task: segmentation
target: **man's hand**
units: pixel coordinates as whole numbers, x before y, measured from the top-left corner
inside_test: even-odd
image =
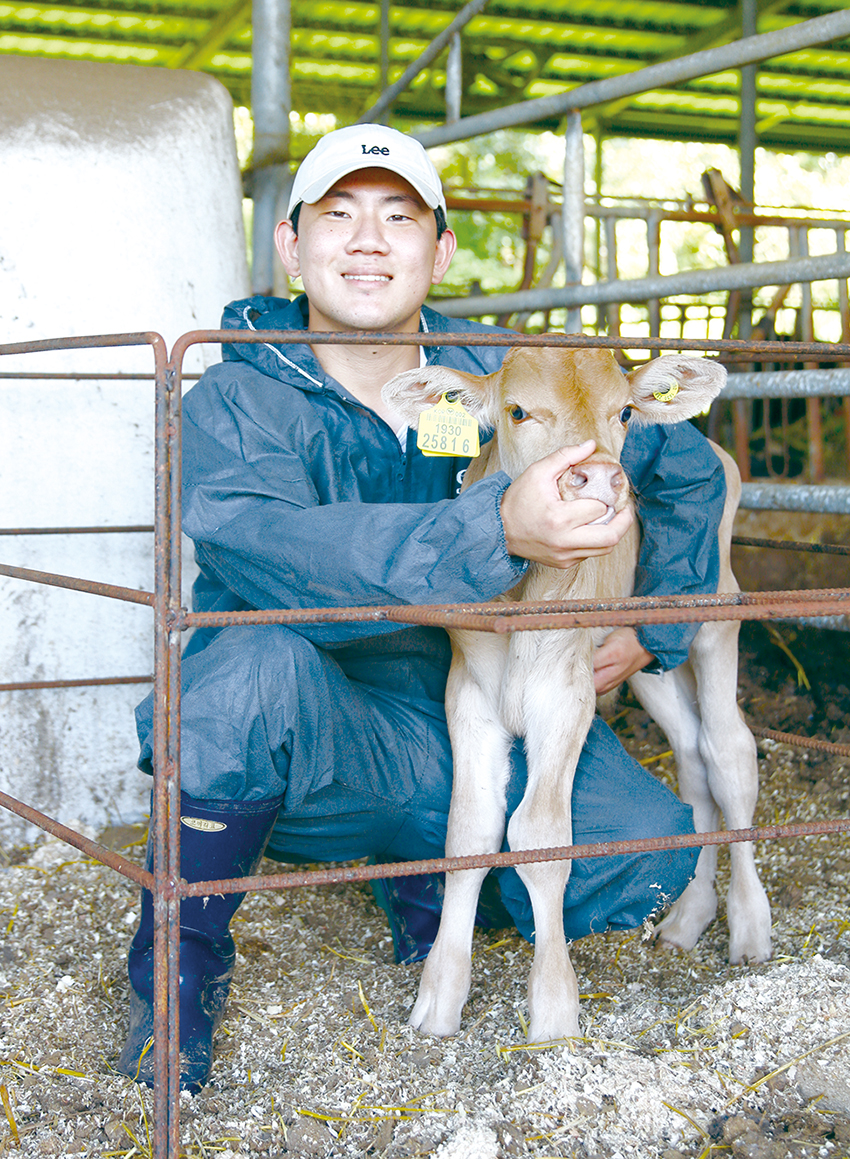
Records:
[[[595,688],[597,695],[612,691],[632,674],[642,669],[655,658],[640,644],[635,629],[631,627],[621,627],[615,629],[595,652],[593,663]]]
[[[609,554],[634,520],[631,510],[626,508],[613,517],[609,523],[592,526],[592,522],[605,514],[606,505],[595,499],[562,500],[558,485],[559,478],[571,467],[587,458],[596,447],[592,440],[579,445],[564,447],[527,468],[504,493],[501,503],[501,512],[508,553],[562,570],[587,557]]]

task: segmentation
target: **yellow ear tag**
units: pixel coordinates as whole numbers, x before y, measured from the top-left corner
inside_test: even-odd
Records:
[[[464,457],[477,457],[480,453],[478,422],[464,408],[456,392],[445,392],[438,403],[420,414],[417,429],[417,446],[425,456]]]
[[[659,392],[653,392],[653,397],[660,402],[669,402],[679,393],[679,386],[677,382],[671,381],[667,391]]]

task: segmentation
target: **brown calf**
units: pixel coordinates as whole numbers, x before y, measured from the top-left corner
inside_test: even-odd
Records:
[[[557,630],[496,635],[484,632],[451,631],[453,658],[445,700],[455,763],[446,852],[452,856],[498,851],[503,840],[510,745],[514,736],[524,736],[529,769],[527,789],[507,828],[512,850],[563,846],[571,841],[571,789],[576,763],[595,710],[591,655],[606,631]],[[710,360],[671,354],[624,375],[608,350],[510,349],[500,370],[482,378],[438,366],[400,374],[384,388],[384,399],[411,424],[445,392],[456,392],[466,408],[495,434],[467,472],[464,487],[501,468],[515,479],[525,468],[561,447],[594,439],[596,452],[561,477],[559,488],[564,501],[594,496],[607,504],[610,515],[632,501],[619,460],[628,422],[679,422],[704,410],[721,389],[726,373]],[[716,829],[721,810],[729,827],[750,826],[757,796],[756,748],[736,706],[738,624],[731,622],[704,623],[691,646],[689,662],[662,676],[638,673],[630,682],[643,704],[666,731],[678,763],[680,796],[693,806],[697,831]],[[578,991],[564,936],[562,903],[570,862],[544,862],[517,868],[531,896],[535,926],[535,955],[529,979],[529,1042],[543,1042],[578,1035]],[[470,983],[470,949],[477,898],[486,870],[448,874],[441,927],[424,969],[411,1023],[429,1034],[456,1034]],[[637,531],[631,531],[609,555],[590,558],[563,570],[531,563],[521,583],[504,598],[537,601],[610,597],[631,594],[638,547]],[[770,911],[755,868],[752,844],[732,845],[732,878],[728,898],[731,960],[764,959],[770,956]],[[694,880],[657,929],[662,940],[690,949],[716,913],[716,846],[702,851]],[[721,591],[738,590],[729,566],[730,529],[741,490],[734,463],[718,449],[727,474],[728,497],[721,530]]]

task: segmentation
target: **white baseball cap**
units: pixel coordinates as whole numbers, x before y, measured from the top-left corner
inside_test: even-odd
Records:
[[[419,194],[429,208],[446,210],[446,204],[439,175],[422,145],[414,139],[392,128],[374,124],[359,124],[335,130],[325,135],[307,155],[296,172],[287,213],[288,218],[300,202],[317,203],[339,179],[361,169],[375,167],[390,170],[407,180]]]

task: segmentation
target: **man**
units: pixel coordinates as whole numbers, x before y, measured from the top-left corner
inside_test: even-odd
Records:
[[[420,145],[394,130],[371,124],[328,134],[302,162],[276,243],[288,275],[302,278],[306,294],[292,301],[256,297],[227,307],[222,325],[233,329],[468,333],[470,344],[461,347],[233,344],[186,396],[184,414],[184,528],[195,542],[200,574],[193,593],[196,611],[483,601],[512,589],[532,559],[556,567],[613,549],[631,522],[625,511],[604,525],[593,525],[604,509],[596,500],[561,502],[557,478],[594,446],[564,447],[513,480],[498,472],[457,495],[465,461],[422,456],[414,436],[382,400],[381,387],[397,373],[431,361],[485,374],[500,366],[505,349],[471,345],[486,326],[447,319],[422,305],[431,287],[443,278],[455,249],[438,175]],[[250,875],[265,852],[283,861],[419,859],[443,854],[451,783],[451,758],[443,702],[450,651],[446,634],[437,628],[344,624],[238,627],[194,634],[183,663],[181,873],[188,881]],[[721,465],[695,429],[685,424],[630,434],[623,458],[639,496],[646,536],[638,578],[640,593],[715,590],[718,574],[716,535],[724,494]],[[692,831],[691,811],[630,759],[607,728],[596,721],[579,765],[574,788],[574,839],[578,842]],[[198,1091],[209,1075],[214,1030],[223,1013],[235,954],[227,926],[243,895],[186,900],[181,909],[181,1084]],[[696,850],[575,863],[564,902],[567,937],[636,925],[683,890],[695,865]],[[375,894],[387,912],[399,961],[424,958],[436,934],[441,883],[433,876],[379,882]],[[618,630],[597,653],[595,682],[602,692],[650,663],[666,669],[685,660],[694,625]],[[142,918],[130,951],[131,1025],[118,1070],[151,1081],[153,905],[143,891]],[[533,936],[530,901],[514,870],[488,877],[478,916],[483,924],[513,925]],[[151,697],[138,708],[142,769],[152,773]],[[513,753],[509,813],[522,797],[526,770],[519,741]]]

